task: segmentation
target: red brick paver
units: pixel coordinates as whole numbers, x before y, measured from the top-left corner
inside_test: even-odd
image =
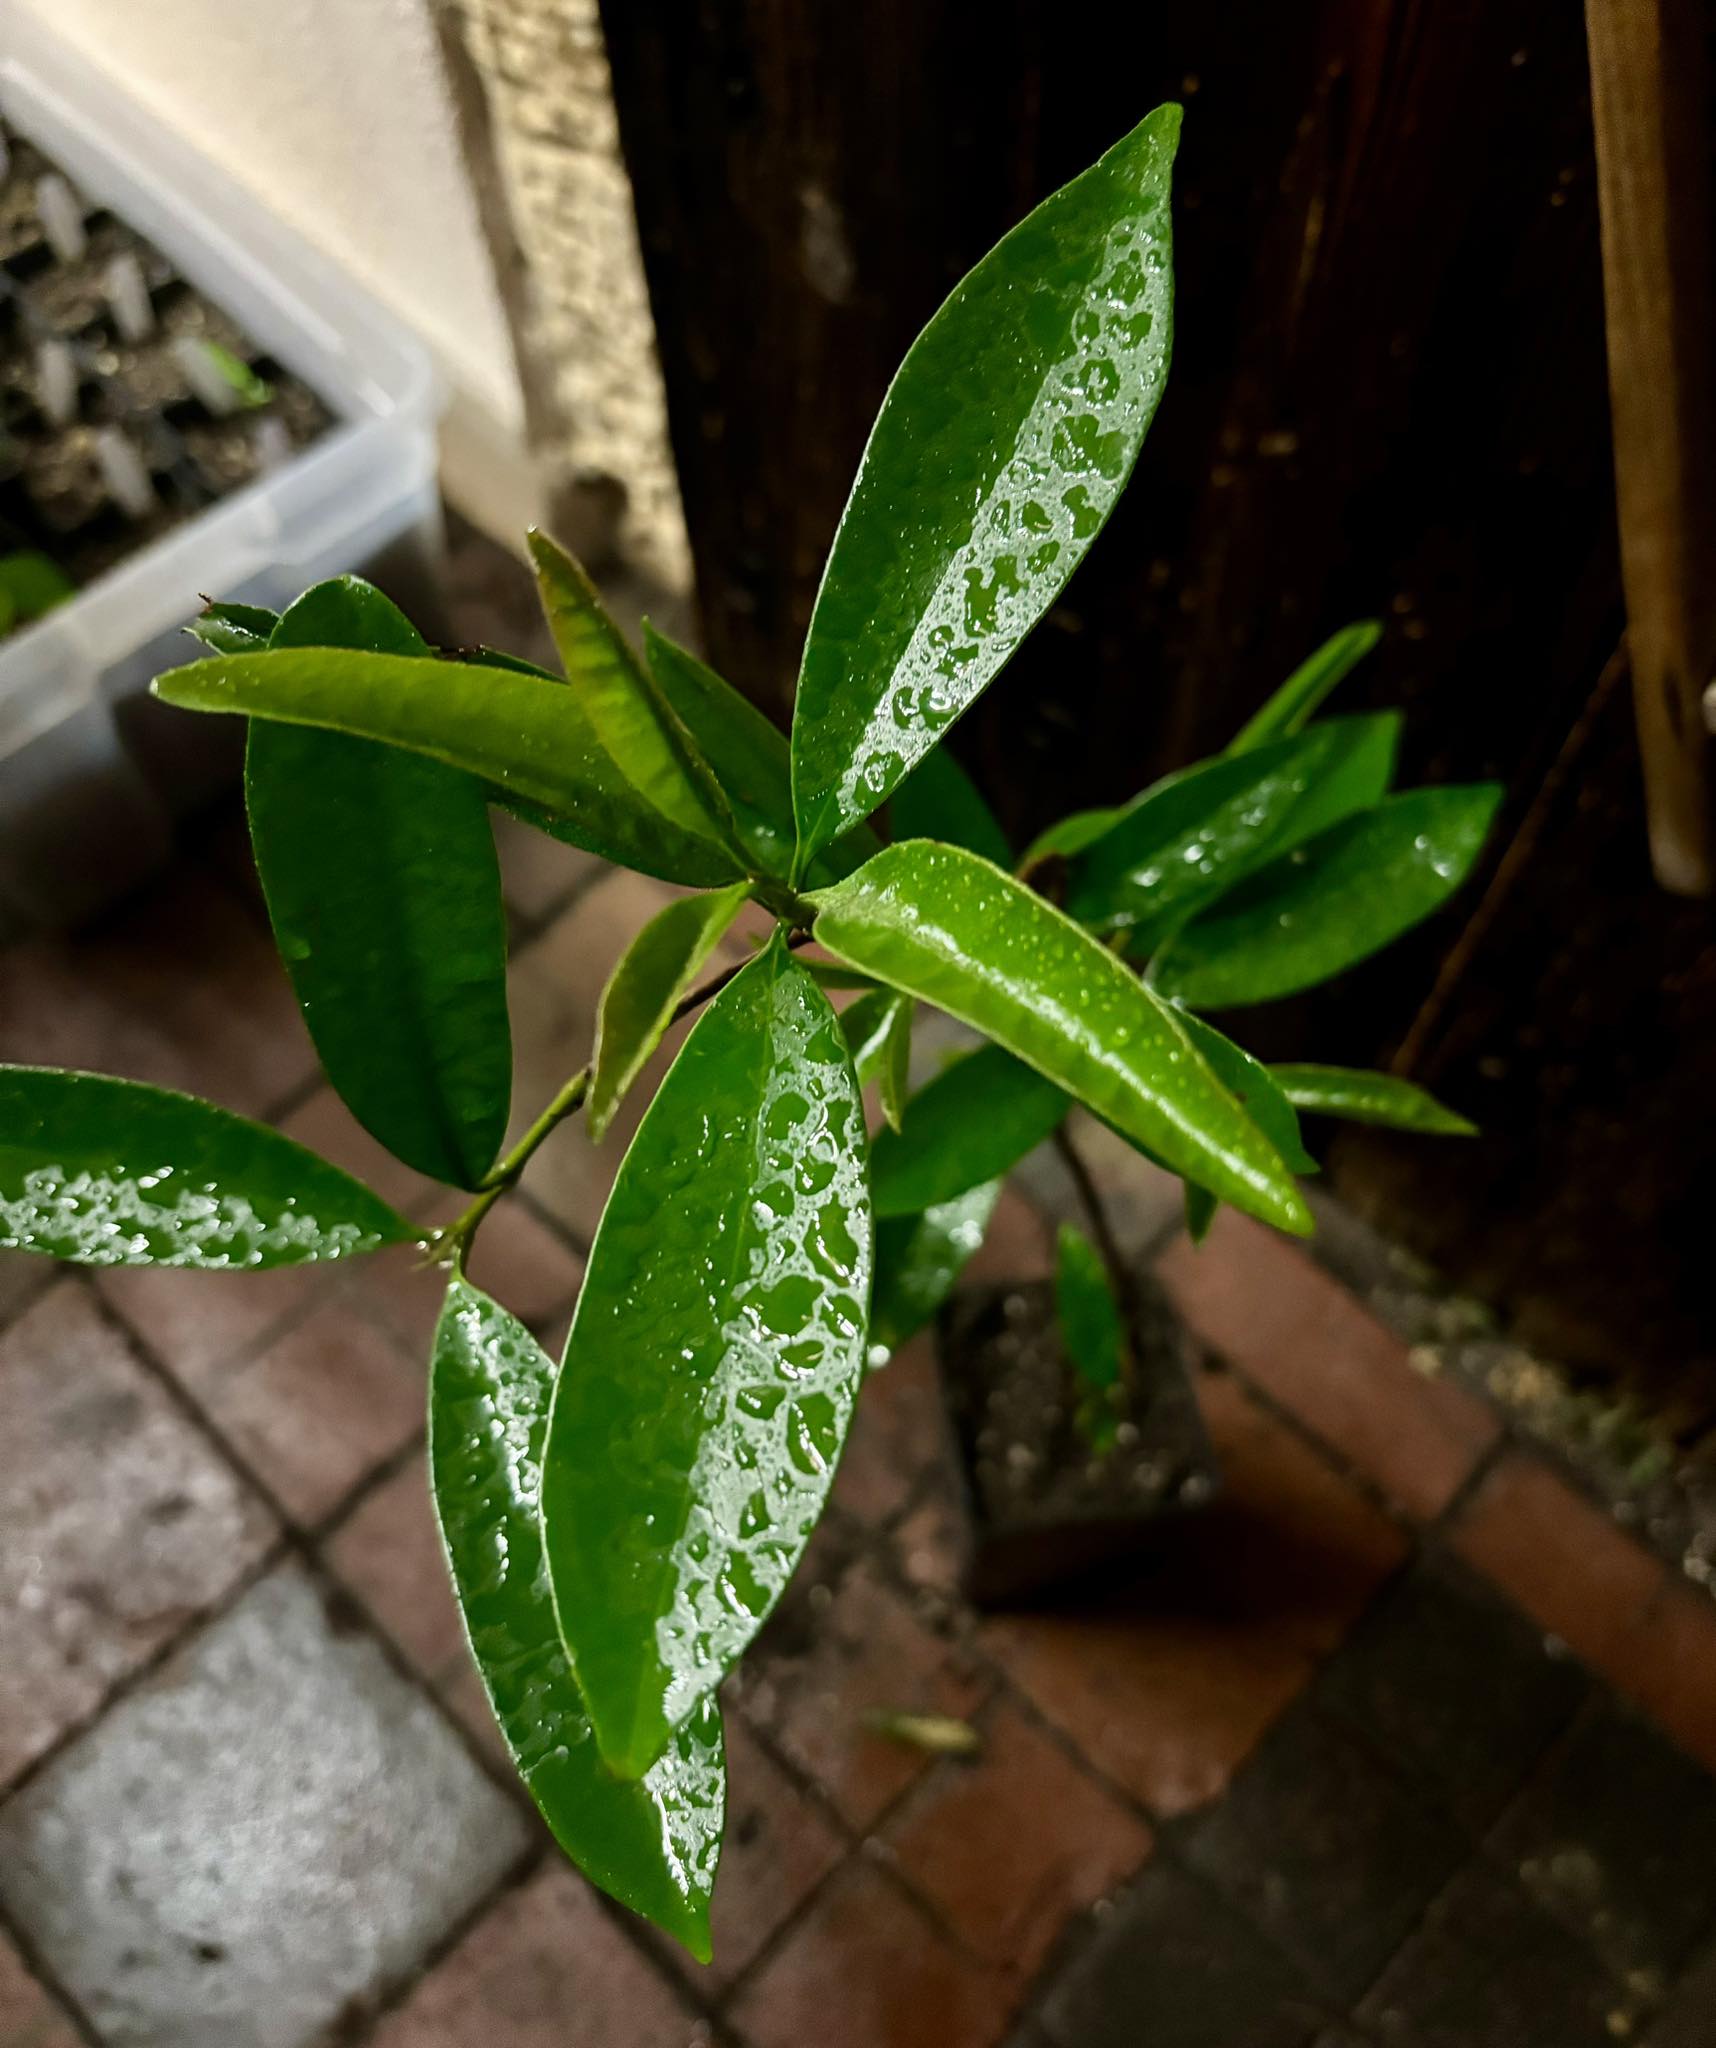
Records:
[[[878,1734],[868,1724],[872,1713],[900,1711],[960,1716],[974,1712],[989,1687],[988,1675],[964,1651],[925,1628],[868,1563],[850,1571],[803,1645],[782,1639],[778,1630],[751,1659],[739,1697],[745,1711],[820,1788],[854,1828],[865,1829],[929,1766],[926,1754]]]
[[[1538,1459],[1516,1452],[1497,1464],[1457,1519],[1451,1537],[1458,1552],[1506,1592],[1514,1602],[1594,1668],[1624,1684],[1629,1666],[1629,1645],[1641,1613],[1664,1580],[1664,1567],[1596,1506],[1585,1500]]]
[[[224,1593],[261,1554],[273,1535],[272,1518],[142,1366],[79,1282],[62,1279],[0,1339],[0,1530],[0,1613],[5,1616],[5,1650],[0,1662],[0,1783],[10,1778],[99,1705],[109,1688]]]
[[[988,1624],[984,1639],[1026,1692],[1110,1776],[1159,1814],[1179,1814],[1218,1796],[1241,1761],[1306,1682],[1318,1658],[1333,1649],[1407,1550],[1402,1533],[1226,1375],[1204,1375],[1199,1394],[1224,1475],[1224,1498],[1200,1516],[1164,1527],[1158,1567],[1066,1614],[1005,1616]]]
[[[837,1474],[834,1497],[846,1511],[865,1523],[881,1522],[900,1510],[929,1470],[945,1461],[950,1450],[932,1342],[927,1333],[903,1347],[885,1366],[866,1375]]]
[[[324,1083],[280,1123],[284,1133],[353,1175],[405,1215],[417,1216],[440,1195],[438,1185],[394,1157],[358,1123],[330,1085]]]
[[[316,1060],[283,969],[266,936],[231,893],[184,868],[167,885],[82,934],[45,936],[8,950],[0,983],[0,1059],[121,1075],[201,1094],[253,1116],[281,1102],[314,1072]]]
[[[278,1326],[300,1318],[316,1300],[330,1296],[339,1285],[338,1268],[313,1264],[265,1271],[203,1272],[161,1267],[109,1268],[94,1274],[95,1287],[166,1370],[195,1399],[207,1390],[224,1368],[255,1347]]]
[[[322,1555],[335,1579],[355,1596],[408,1661],[432,1687],[440,1701],[496,1763],[509,1773],[513,1769],[467,1644],[431,1504],[423,1458],[419,1452],[363,1497],[322,1543]]]
[[[1669,1737],[1707,1769],[1716,1772],[1716,1606],[1706,1592],[1688,1587],[1670,1575],[1623,1642],[1616,1685],[1645,1709]]]
[[[12,1946],[0,1937],[0,2048],[79,2048],[81,2038],[62,2009],[43,1986],[34,1979]]]
[[[333,1572],[369,1609],[414,1666],[433,1680],[469,1655],[434,1517],[423,1458],[418,1454],[365,1496],[330,1535],[322,1549]]]
[[[591,1890],[566,1867],[553,1862],[522,1888],[506,1894],[373,2034],[374,2048],[561,2048],[585,2041],[598,2048],[708,2048],[709,2030],[689,2014],[666,1978],[649,1963],[610,1919]]]
[[[1065,1755],[1057,1744],[1010,1703],[1002,1702],[985,1718],[981,1756],[971,1761],[947,1761],[906,1799],[882,1837],[910,1881],[927,1896],[972,1951],[1024,1983],[1033,1975],[1066,1922],[1109,1892],[1143,1863],[1153,1843],[1149,1829]]]
[[[737,2000],[732,2016],[751,2048],[952,2048],[988,2048],[1003,2032],[1010,1995],[1001,1973],[969,1960],[880,1872],[854,1861],[823,1893],[789,1945],[768,1963]]]
[[[402,1356],[394,1339],[342,1298],[326,1302],[252,1360],[217,1377],[200,1390],[200,1398],[216,1427],[300,1525],[314,1525],[329,1516],[376,1467],[404,1446],[425,1421],[424,1374]]]
[[[583,1262],[564,1240],[518,1199],[501,1202],[481,1230],[467,1265],[470,1278],[534,1331],[556,1357],[563,1347],[565,1327],[583,1274]],[[411,1247],[398,1247],[379,1254],[367,1262],[357,1280],[399,1334],[411,1356],[426,1360],[447,1287],[446,1268],[424,1264],[421,1254]],[[431,1221],[442,1225],[460,1212],[466,1198],[446,1195],[429,1211]]]
[[[675,1946],[670,1955],[692,1981],[706,1992],[724,1988],[749,1966],[780,1927],[837,1864],[846,1850],[839,1831],[771,1758],[737,1713],[724,1717],[728,1783],[726,1827],[712,1912],[713,1961],[704,1968]]]
[[[1485,1404],[1448,1380],[1433,1380],[1413,1370],[1404,1345],[1303,1252],[1261,1225],[1224,1208],[1201,1249],[1179,1237],[1160,1260],[1159,1273],[1192,1328],[1412,1515],[1427,1519],[1441,1513],[1499,1433],[1499,1420]]]

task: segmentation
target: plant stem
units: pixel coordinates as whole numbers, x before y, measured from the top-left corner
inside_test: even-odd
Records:
[[[1129,1338],[1122,1361],[1123,1377],[1131,1385],[1136,1337],[1139,1326],[1139,1299],[1130,1262],[1126,1259],[1115,1237],[1105,1203],[1088,1165],[1062,1123],[1054,1133],[1053,1143],[1067,1169],[1088,1222],[1094,1242],[1114,1288]]]
[[[532,1157],[553,1130],[583,1106],[592,1078],[592,1067],[588,1063],[572,1074],[512,1147],[493,1166],[469,1207],[434,1238],[430,1255],[432,1263],[450,1263],[461,1272],[475,1233],[493,1206],[515,1186]],[[670,1015],[668,1029],[712,999],[750,963],[742,961],[715,974],[680,1000]],[[808,931],[799,931],[788,934],[787,945],[794,950],[810,942]]]

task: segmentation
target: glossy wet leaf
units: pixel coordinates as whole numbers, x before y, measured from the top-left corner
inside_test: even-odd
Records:
[[[1239,756],[1221,757],[1164,780],[1134,802],[1077,862],[1065,896],[1069,914],[1101,931],[1126,933],[1128,950],[1142,957],[1174,928],[1258,866],[1383,797],[1392,777],[1400,722],[1393,713],[1334,721]]]
[[[510,667],[377,654],[310,650],[275,650],[199,661],[163,674],[152,687],[161,700],[194,710],[232,713],[349,733],[429,756],[492,783],[498,800],[542,810],[556,821],[554,836],[658,878],[699,886],[718,886],[738,878],[742,864],[716,839],[687,831],[656,811],[605,746],[572,690]]]
[[[1365,958],[1435,911],[1462,882],[1480,851],[1502,792],[1494,785],[1417,790],[1389,798],[1265,867],[1176,934],[1156,957],[1151,976],[1161,992],[1193,1007],[1218,1009],[1271,1000],[1316,985]]]
[[[819,893],[815,935],[831,952],[969,1023],[1053,1081],[1175,1171],[1207,1182],[1235,1205],[1291,1231],[1308,1230],[1309,1216],[1283,1162],[1195,1051],[1176,1014],[1095,939],[1015,879],[963,850],[914,840],[886,849],[845,881]]]
[[[1191,1012],[1182,1012],[1180,1021],[1194,1044],[1216,1075],[1261,1130],[1289,1169],[1297,1173],[1315,1173],[1318,1165],[1304,1147],[1296,1109],[1271,1069],[1214,1027]]]
[[[1333,690],[1378,643],[1382,631],[1379,621],[1369,620],[1354,623],[1334,634],[1296,669],[1237,734],[1226,752],[1239,754],[1303,729]]]
[[[888,990],[872,989],[841,1014],[842,1027],[861,1086],[876,1082],[885,1120],[894,1131],[900,1130],[909,1086],[912,1017],[915,1006],[910,998]]]
[[[813,853],[877,807],[997,673],[1085,555],[1128,478],[1166,381],[1172,326],[1170,174],[1179,131],[1179,108],[1159,107],[1092,167],[1032,212],[962,281],[911,347],[883,403],[831,551],[806,642],[793,731],[793,788],[801,848]]]
[[[986,799],[946,747],[937,747],[923,757],[894,793],[888,813],[891,839],[929,838],[964,847],[1001,866],[1012,866],[1012,848]]]
[[[1107,1269],[1096,1249],[1078,1228],[1063,1222],[1058,1229],[1055,1292],[1057,1318],[1067,1358],[1087,1385],[1100,1391],[1117,1385],[1122,1375],[1126,1347],[1123,1318]]]
[[[438,761],[342,734],[263,721],[251,725],[246,749],[246,803],[255,860],[277,943],[326,1074],[359,1122],[395,1155],[431,1179],[465,1187],[478,1184],[504,1141],[511,1096],[511,1053],[506,991],[506,930],[498,864],[483,783]],[[271,647],[342,647],[412,656],[428,651],[411,624],[379,591],[354,577],[315,586],[281,615]]]
[[[622,1777],[638,1777],[746,1647],[781,1592],[825,1504],[862,1368],[872,1255],[862,1104],[838,1021],[825,996],[777,938],[706,1007],[652,1103],[622,1165],[594,1243],[554,1401],[544,1478],[543,1520],[557,1613],[608,1764]]]
[[[718,1709],[710,1699],[687,1721],[654,1766],[636,1782],[618,1780],[602,1765],[588,1714],[558,1633],[539,1525],[541,1474],[554,1368],[524,1326],[463,1278],[451,1281],[434,1339],[429,1410],[430,1485],[471,1650],[512,1760],[560,1846],[593,1883],[709,1960],[709,1901],[721,1844],[725,1799],[724,1757]]]
[[[617,1107],[658,1046],[682,997],[689,993],[708,958],[748,899],[747,884],[737,883],[723,891],[679,899],[669,904],[644,926],[616,966],[604,990],[598,1015],[592,1077],[585,1112],[591,1138],[601,1139]]]
[[[1277,1065],[1270,1070],[1276,1083],[1295,1107],[1352,1121],[1417,1132],[1445,1135],[1476,1135],[1478,1127],[1415,1084],[1394,1075],[1332,1066],[1298,1063]]]
[[[90,1265],[152,1264],[210,1268],[265,1268],[338,1258],[417,1239],[420,1231],[359,1182],[292,1140],[210,1103],[161,1088],[111,1077],[22,1067],[0,1067],[0,1249],[29,1251]]]
[[[877,1219],[875,1269],[870,1322],[870,1361],[876,1366],[931,1320],[952,1292],[961,1272],[982,1244],[1004,1183],[996,1178],[916,1214]]]
[[[961,1056],[909,1099],[899,1133],[879,1132],[871,1149],[872,1198],[877,1216],[911,1215],[949,1200],[977,1184],[1005,1174],[1056,1130],[1072,1106],[1062,1086],[994,1043]]]
[[[633,653],[580,564],[548,536],[533,530],[528,537],[541,602],[571,693],[606,751],[657,814],[693,839],[708,840],[732,850],[741,869],[749,858],[736,836],[731,814],[714,772],[645,667]]]
[[[238,604],[210,603],[186,630],[216,653],[258,652],[266,648],[279,617],[279,613],[260,607]]]

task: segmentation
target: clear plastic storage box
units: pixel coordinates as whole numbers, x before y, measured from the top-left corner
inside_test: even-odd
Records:
[[[196,652],[181,633],[205,594],[279,608],[321,576],[382,566],[383,579],[408,597],[425,584],[439,547],[434,378],[422,346],[337,269],[301,243],[258,203],[37,26],[0,11],[0,118],[58,164],[85,200],[110,211],[157,247],[191,284],[321,397],[338,419],[334,429],[266,475],[151,542],[34,624],[0,641],[0,933],[76,920],[137,882],[168,850],[174,816],[208,797],[231,766],[234,721],[191,719],[147,697],[151,676]]]

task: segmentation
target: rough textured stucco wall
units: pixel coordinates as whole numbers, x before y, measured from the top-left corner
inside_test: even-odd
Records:
[[[543,429],[554,445],[541,451],[564,476],[596,474],[624,485],[625,503],[618,535],[622,555],[650,580],[681,592],[689,585],[689,559],[629,186],[622,160],[595,0],[464,0],[449,11],[489,99],[493,142],[523,263],[518,306],[523,352],[552,416]],[[600,491],[589,515],[600,525]]]
[[[27,7],[90,62],[123,79],[142,104],[270,203],[289,225],[364,281],[419,332],[435,354],[468,434],[518,443],[524,434],[524,410],[509,327],[467,171],[428,0],[69,0],[6,0]]]

